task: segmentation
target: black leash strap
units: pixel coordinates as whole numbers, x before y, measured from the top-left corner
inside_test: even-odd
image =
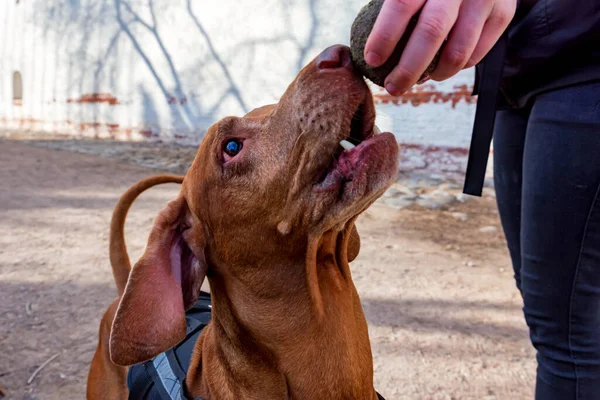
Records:
[[[480,81],[478,87],[478,98],[470,148],[463,192],[470,195],[481,196],[483,188],[494,128],[496,110],[507,45],[508,35],[506,31],[482,61]]]

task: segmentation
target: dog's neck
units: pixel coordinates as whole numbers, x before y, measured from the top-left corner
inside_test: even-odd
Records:
[[[372,358],[366,322],[358,296],[351,278],[346,253],[347,239],[336,233],[329,233],[320,237],[309,239],[304,258],[283,256],[269,265],[247,265],[247,273],[242,278],[213,273],[210,278],[213,307],[212,322],[207,327],[196,344],[187,377],[187,387],[191,395],[221,399],[272,398],[299,399],[340,398],[374,399]],[[224,268],[213,268],[218,271]]]

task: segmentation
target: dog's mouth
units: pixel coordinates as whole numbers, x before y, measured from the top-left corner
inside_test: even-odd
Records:
[[[359,145],[364,141],[378,132],[374,132],[375,124],[374,126],[375,113],[372,106],[364,99],[358,106],[353,115],[350,124],[350,130],[348,135],[340,141],[340,146],[346,151],[348,151]]]
[[[346,184],[355,180],[363,168],[361,167],[374,152],[368,150],[374,146],[379,147],[379,142],[383,145],[386,140],[380,140],[380,136],[392,135],[389,133],[382,134],[379,129],[375,124],[375,111],[373,102],[368,100],[366,96],[370,96],[370,92],[367,92],[364,99],[357,107],[351,118],[349,132],[343,139],[339,141],[339,146],[333,154],[333,160],[329,166],[323,172],[315,186],[315,190],[320,191],[330,191],[341,190]]]

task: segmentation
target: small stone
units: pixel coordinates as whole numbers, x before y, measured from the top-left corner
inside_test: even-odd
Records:
[[[438,209],[440,206],[434,199],[427,195],[425,195],[418,199],[416,203],[420,206],[432,209]]]
[[[402,182],[404,185],[405,186],[412,190],[414,190],[420,188],[420,185],[415,181],[411,179],[407,180],[403,180]]]
[[[455,197],[444,192],[435,191],[429,195],[425,195],[416,200],[416,203],[421,206],[433,210],[437,210],[444,209],[456,201]]]
[[[467,221],[469,218],[467,214],[466,213],[456,212],[451,213],[452,217],[460,221]]]
[[[390,189],[393,189],[399,192],[399,193],[411,195],[414,194],[413,190],[409,187],[406,185],[399,183],[394,183],[391,187]]]
[[[484,187],[482,191],[482,193],[485,197],[494,198],[494,199],[496,198],[496,194],[494,189],[492,188]]]
[[[400,199],[401,199],[412,202],[416,201],[420,196],[415,194],[416,195],[406,195],[401,197]]]
[[[499,229],[495,226],[484,226],[486,227],[481,227],[479,230],[479,232],[484,233],[491,233],[499,231],[497,230]]]
[[[456,184],[452,183],[445,183],[439,186],[440,191],[441,190],[459,190],[460,188],[460,186]]]
[[[59,373],[60,380],[61,379],[66,379],[66,375],[63,373]]]
[[[389,187],[384,193],[382,197],[387,198],[392,198],[396,196],[399,192],[398,190],[392,187]]]
[[[474,262],[470,261],[466,261],[464,264],[465,266],[470,267],[476,267],[476,264]]]
[[[502,273],[506,272],[505,271],[505,268],[501,268],[498,270]]]
[[[418,185],[420,187],[428,187],[433,188],[431,187],[436,187],[439,185],[439,181],[435,180],[426,179],[418,181]]]
[[[467,195],[463,193],[460,193],[455,196],[458,202],[464,203],[470,199],[469,195]]]
[[[419,196],[409,188],[403,185],[399,186],[394,185],[387,190],[382,197],[391,198],[397,198],[401,197],[406,199],[413,200]]]
[[[444,190],[440,188],[437,189],[429,193],[430,196],[435,197],[442,197],[449,196],[449,193]]]
[[[384,200],[384,203],[389,206],[395,209],[402,209],[410,206],[414,203],[412,200],[408,200],[404,198],[389,198]]]

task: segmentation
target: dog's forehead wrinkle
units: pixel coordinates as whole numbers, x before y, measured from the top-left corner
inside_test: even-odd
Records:
[[[268,121],[268,118],[246,118],[242,119],[243,123],[243,127],[249,129],[261,132]]]
[[[328,208],[326,204],[324,203],[317,203],[311,210],[312,215],[311,216],[311,220],[315,221],[317,224],[321,224],[326,216],[326,213],[323,212],[324,209]]]
[[[233,116],[229,116],[224,118],[216,125],[216,129],[212,132],[221,136],[227,136],[232,134],[237,127],[238,122],[241,118]]]

